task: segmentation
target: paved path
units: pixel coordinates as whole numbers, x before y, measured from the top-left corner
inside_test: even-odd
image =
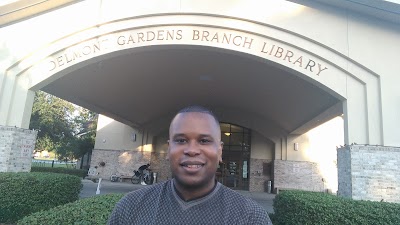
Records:
[[[146,186],[138,184],[134,184],[126,182],[112,182],[105,180],[101,181],[100,194],[115,193],[127,193],[131,191],[139,189]],[[237,191],[246,196],[251,198],[265,208],[268,213],[273,213],[273,200],[275,196],[274,194],[270,194],[262,192]],[[97,186],[98,184],[93,182],[90,180],[82,180],[83,185],[83,189],[82,189],[80,194],[80,198],[84,198],[89,197],[96,195]]]

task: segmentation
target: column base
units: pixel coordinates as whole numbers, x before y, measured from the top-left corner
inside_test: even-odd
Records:
[[[7,126],[0,126],[0,172],[30,172],[31,168],[32,160],[32,154],[35,147],[37,131],[15,127]]]

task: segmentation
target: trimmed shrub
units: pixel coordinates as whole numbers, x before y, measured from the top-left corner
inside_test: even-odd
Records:
[[[22,220],[18,221],[18,225],[40,225],[44,224],[49,225],[53,224],[56,225],[60,225],[67,224],[65,225],[76,224],[86,224],[90,225],[99,224],[103,225],[107,223],[108,218],[110,215],[115,205],[125,194],[117,194],[109,194],[96,196],[79,200],[75,202],[56,207],[52,209],[35,213],[23,218]]]
[[[31,172],[43,172],[60,173],[67,174],[77,176],[83,178],[85,178],[87,175],[88,171],[83,169],[77,169],[58,167],[31,167]]]
[[[6,173],[0,173],[0,223],[13,223],[27,215],[42,210],[46,210],[54,207],[60,205],[78,200],[80,191],[82,187],[81,179],[75,176],[65,174],[45,173],[16,173],[8,172]]]
[[[271,217],[272,221],[274,225],[311,225],[315,224],[322,225],[335,225],[339,224],[354,225],[358,224],[369,225],[381,225],[400,224],[400,204],[383,202],[361,201],[353,200],[323,193],[296,191],[283,191],[275,197],[273,205],[275,213]]]

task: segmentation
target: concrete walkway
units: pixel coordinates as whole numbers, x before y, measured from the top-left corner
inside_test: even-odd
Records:
[[[107,180],[102,180],[100,188],[100,194],[115,193],[126,193],[145,187],[145,186],[138,184],[134,184],[126,182],[111,182]],[[252,199],[265,208],[268,213],[273,213],[273,206],[272,206],[275,195],[262,192],[236,191],[243,195],[248,197]],[[90,180],[82,180],[83,185],[83,189],[82,189],[80,194],[80,198],[84,198],[94,196],[96,195],[97,186],[98,184],[93,182]]]

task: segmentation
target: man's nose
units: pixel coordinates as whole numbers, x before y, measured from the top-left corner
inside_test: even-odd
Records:
[[[185,154],[190,156],[194,156],[199,155],[201,151],[200,146],[197,142],[198,141],[190,141],[187,147],[185,148],[184,153]]]

